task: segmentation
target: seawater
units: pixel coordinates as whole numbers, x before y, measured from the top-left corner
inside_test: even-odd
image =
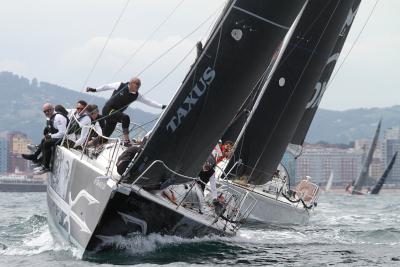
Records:
[[[0,266],[93,266],[136,265],[155,266],[159,265],[174,266],[220,265],[283,266],[400,266],[400,193],[386,193],[376,196],[353,196],[334,194],[322,194],[309,224],[305,226],[266,226],[255,224],[244,226],[234,238],[212,237],[187,239],[171,236],[152,235],[145,237],[138,236],[128,238],[116,237],[110,240],[117,250],[84,261],[78,258],[79,253],[74,246],[54,240],[47,224],[46,193],[0,193]]]

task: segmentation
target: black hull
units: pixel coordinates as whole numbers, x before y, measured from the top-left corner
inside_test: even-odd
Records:
[[[179,212],[175,209],[160,204],[145,198],[133,192],[128,196],[117,192],[109,202],[97,227],[86,249],[85,254],[112,249],[112,244],[103,241],[108,237],[119,236],[128,236],[131,234],[139,234],[146,235],[155,233],[163,235],[177,236],[185,238],[203,237],[209,235],[229,236],[234,234],[232,232],[222,231],[209,226],[212,222],[203,223]],[[193,211],[193,216],[198,216],[198,212]]]
[[[0,186],[0,192],[46,192],[47,188],[47,185],[45,184],[34,184],[14,183],[9,183],[11,184],[5,183],[1,183]]]

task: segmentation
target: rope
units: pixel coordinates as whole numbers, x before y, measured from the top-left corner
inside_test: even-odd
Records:
[[[350,49],[339,66],[337,70],[333,76],[327,88],[331,86],[346,60],[352,51],[355,45],[356,44],[365,28],[373,14],[376,8],[376,7],[380,0],[376,0],[376,1],[364,24],[361,30],[357,36]]]
[[[306,208],[307,210],[312,209],[313,205],[308,206],[304,201],[304,200],[300,198],[301,199],[295,200],[291,200],[285,193],[281,192],[282,196],[284,196],[289,202],[293,203],[297,203],[301,202],[305,209]]]
[[[123,70],[139,52],[150,40],[161,28],[172,16],[176,11],[183,3],[186,0],[183,0],[179,2],[175,7],[168,15],[156,28],[146,39],[132,54],[128,59],[114,74],[112,78],[113,81],[115,77],[115,76]]]
[[[127,8],[130,1],[131,0],[127,0],[125,5],[122,10],[119,16],[113,26],[111,32],[110,32],[106,41],[103,47],[93,65],[88,75],[87,76],[82,88],[81,91],[86,87],[88,82],[103,54],[110,40],[112,35],[120,21]]]

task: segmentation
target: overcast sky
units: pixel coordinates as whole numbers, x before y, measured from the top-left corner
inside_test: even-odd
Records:
[[[198,40],[205,40],[212,24],[223,6],[225,0],[129,0],[51,0],[1,0],[0,7],[0,71],[10,71],[23,76],[57,84],[76,90],[82,90],[89,75],[114,25],[127,3],[126,9],[113,33],[103,54],[86,85],[95,86],[115,81],[124,81],[140,73],[142,80],[141,92],[145,93],[177,67],[164,81],[146,96],[166,105],[175,93],[194,58],[194,50],[190,51]],[[320,107],[337,110],[365,107],[385,107],[400,104],[400,69],[398,65],[400,58],[400,21],[397,16],[400,9],[400,0],[381,0],[357,43],[324,96]],[[363,0],[340,60],[338,66],[359,33],[377,0]],[[165,51],[191,33],[201,24],[205,24],[189,36],[168,54],[155,64],[141,73],[145,68]],[[151,39],[149,36],[168,16],[176,8],[175,12]],[[138,51],[145,40],[146,44]]]

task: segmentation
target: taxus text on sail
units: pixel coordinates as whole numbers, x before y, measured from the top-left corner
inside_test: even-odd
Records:
[[[172,117],[172,118],[166,126],[167,130],[171,130],[172,133],[177,129],[182,122],[183,119],[187,116],[199,99],[204,93],[213,81],[216,75],[216,71],[209,66],[204,72],[202,76],[190,92],[176,112],[176,115]]]

